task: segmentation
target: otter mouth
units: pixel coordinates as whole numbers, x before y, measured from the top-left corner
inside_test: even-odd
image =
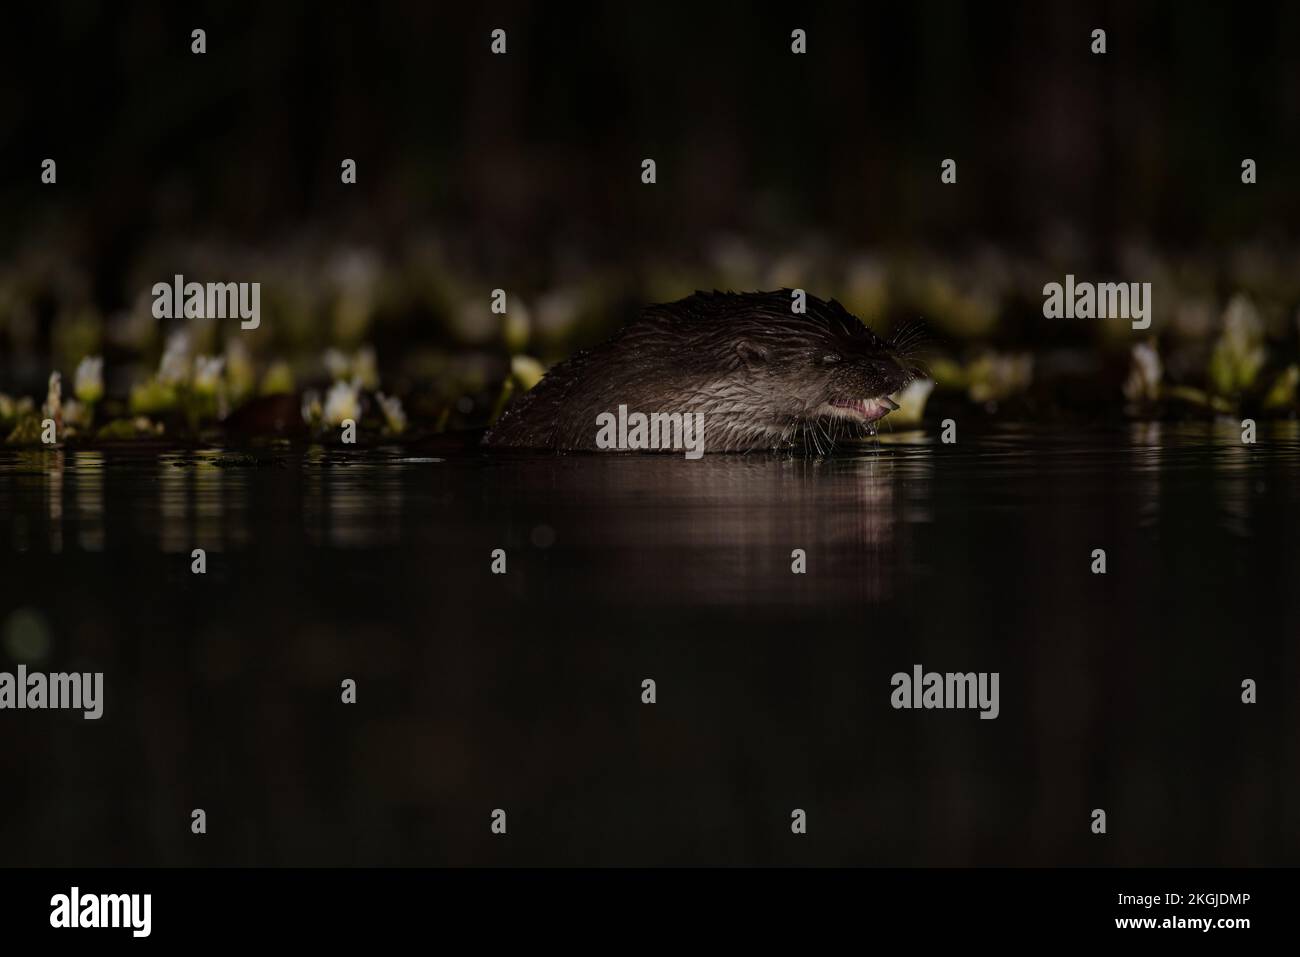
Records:
[[[847,418],[866,423],[873,423],[901,407],[886,395],[867,399],[836,399],[826,404],[824,408],[832,417]]]

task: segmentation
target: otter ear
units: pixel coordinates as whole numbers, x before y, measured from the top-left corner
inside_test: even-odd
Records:
[[[742,339],[737,342],[735,347],[737,354],[745,366],[751,370],[766,363],[769,356],[768,351],[764,346]]]

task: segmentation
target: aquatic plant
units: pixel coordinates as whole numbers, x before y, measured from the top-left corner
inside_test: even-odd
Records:
[[[361,414],[360,395],[361,384],[358,379],[351,382],[337,382],[332,386],[325,399],[322,412],[322,420],[326,426],[338,427],[347,419],[358,420]]]
[[[103,359],[98,356],[85,356],[79,363],[74,374],[73,398],[65,402],[64,415],[65,421],[78,429],[89,429],[93,426],[95,405],[102,399],[104,393],[103,376]]]
[[[1163,368],[1159,354],[1153,343],[1141,342],[1132,346],[1130,370],[1123,387],[1124,396],[1134,402],[1155,402],[1160,396]]]
[[[252,395],[256,384],[255,370],[247,349],[240,338],[234,338],[227,342],[225,350],[226,371],[226,391],[231,403],[238,405]]]
[[[378,364],[375,350],[370,346],[364,346],[356,351],[352,359],[351,368],[352,378],[357,381],[361,388],[372,391],[379,386]]]
[[[509,375],[507,375],[495,400],[489,419],[489,425],[495,424],[515,394],[525,392],[537,384],[545,373],[545,368],[537,359],[524,355],[516,355],[511,358]]]
[[[62,408],[62,418],[66,436],[74,435],[82,429],[88,429],[92,424],[92,411],[90,407],[74,398],[70,398],[63,401]]]
[[[520,353],[527,347],[531,332],[531,316],[526,306],[517,297],[511,304],[509,311],[502,318],[503,339],[507,351],[513,355]]]
[[[103,372],[103,358],[98,356],[85,356],[78,365],[74,377],[74,394],[78,400],[92,407],[102,399],[104,393]]]
[[[291,394],[296,391],[295,381],[292,369],[288,362],[280,359],[271,363],[264,373],[260,387],[260,394],[264,396],[284,394]]]
[[[6,439],[6,443],[12,445],[41,445],[42,423],[41,417],[35,414],[28,414],[21,417],[16,423]]]
[[[190,348],[188,336],[183,330],[172,334],[168,339],[161,358],[156,378],[161,384],[175,386],[184,383],[190,375]]]
[[[1224,313],[1224,328],[1211,354],[1207,375],[1211,390],[1219,395],[1232,396],[1249,390],[1255,383],[1256,378],[1267,357],[1265,345],[1263,324],[1258,312],[1248,298],[1240,294],[1233,297]]]
[[[1233,403],[1222,397],[1193,386],[1166,382],[1164,378],[1164,364],[1154,342],[1143,342],[1133,345],[1130,355],[1130,369],[1123,386],[1124,395],[1133,405],[1129,411],[1141,414],[1150,413],[1155,402],[1169,403],[1200,414],[1227,414],[1234,411]]]
[[[385,420],[385,427],[388,433],[394,435],[401,435],[407,428],[407,418],[400,399],[395,396],[386,396],[382,391],[375,395]]]
[[[146,437],[155,437],[163,435],[164,427],[162,423],[154,423],[146,416],[137,416],[133,418],[120,418],[109,422],[99,429],[95,437],[98,440],[112,441],[129,440]]]
[[[996,353],[991,351],[981,354],[966,369],[969,395],[973,401],[981,403],[1000,400],[1026,390],[1032,381],[1033,367],[1033,356],[1027,353],[1019,354]]]
[[[528,391],[538,383],[545,373],[545,369],[539,361],[529,356],[523,355],[516,355],[511,358],[511,374],[516,381],[521,391]]]
[[[303,393],[301,400],[301,413],[304,423],[314,430],[321,427],[323,420],[323,405],[319,391],[312,389]]]
[[[1300,383],[1300,367],[1295,364],[1290,364],[1277,377],[1266,394],[1262,403],[1264,408],[1271,411],[1295,410],[1297,402],[1297,387]]]
[[[45,418],[53,419],[58,425],[62,425],[62,386],[61,374],[57,371],[53,371],[49,376],[47,388],[47,398],[42,407],[42,413]]]
[[[0,392],[0,428],[6,429],[11,428],[18,420],[35,412],[35,402],[29,397],[23,397],[15,398]]]
[[[128,407],[133,415],[161,416],[179,409],[180,388],[187,379],[190,371],[189,350],[189,340],[184,332],[175,332],[168,338],[156,373],[144,381],[133,384],[129,390]]]
[[[133,415],[162,415],[175,410],[178,404],[178,398],[175,386],[165,383],[153,376],[144,381],[133,385],[130,390],[128,400],[129,409]]]
[[[901,391],[891,397],[898,404],[898,408],[890,414],[890,421],[896,425],[914,425],[922,422],[925,405],[935,386],[935,381],[927,378],[920,378],[913,381]]]
[[[1226,415],[1235,412],[1235,405],[1223,397],[1210,394],[1204,390],[1182,385],[1168,385],[1162,388],[1162,394],[1164,398],[1180,402],[1192,407],[1198,411]]]
[[[349,378],[350,362],[348,358],[341,350],[331,347],[325,351],[322,357],[322,361],[327,373],[333,381],[345,381]]]
[[[369,346],[364,346],[350,357],[337,348],[331,348],[326,350],[322,358],[326,371],[334,382],[358,382],[361,388],[372,390],[378,387],[379,383],[375,350]]]
[[[212,356],[196,356],[193,365],[193,375],[187,389],[181,390],[182,403],[191,432],[196,432],[204,421],[224,418],[228,411],[222,376],[225,362],[224,357]]]
[[[221,377],[225,362],[224,357],[210,356],[197,356],[194,362],[194,369],[191,387],[196,395],[207,397],[215,396],[221,385]]]

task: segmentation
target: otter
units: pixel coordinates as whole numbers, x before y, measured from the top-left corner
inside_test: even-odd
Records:
[[[804,313],[793,312],[793,290],[748,293],[699,292],[676,302],[653,305],[607,340],[558,364],[533,388],[513,404],[483,438],[485,446],[562,450],[597,450],[598,417],[609,416],[621,406],[644,413],[703,414],[707,451],[798,450],[824,454],[844,438],[874,434],[879,420],[898,407],[889,397],[921,374],[902,354],[836,301],[807,296]]]

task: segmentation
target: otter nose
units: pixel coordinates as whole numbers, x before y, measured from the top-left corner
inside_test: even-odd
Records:
[[[892,356],[880,356],[869,359],[868,366],[872,373],[883,378],[892,379],[890,378],[906,377],[908,373],[904,366]]]
[[[872,358],[869,363],[870,372],[883,383],[886,390],[891,392],[901,388],[913,377],[913,373],[898,358],[891,355],[884,355]]]

